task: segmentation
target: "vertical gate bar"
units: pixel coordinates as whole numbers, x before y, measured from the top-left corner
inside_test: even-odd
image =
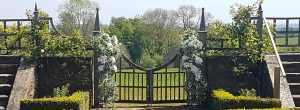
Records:
[[[165,100],[167,100],[167,88],[168,90],[167,85],[167,75],[168,77],[167,70],[167,66],[165,69],[165,88],[164,86],[165,90]]]
[[[114,75],[114,82],[117,82],[117,72],[115,72]]]
[[[158,85],[158,81],[159,77],[158,79],[159,74],[157,72],[156,77],[156,87],[158,87],[154,89],[156,89],[156,100],[158,100],[158,92],[159,94],[158,89],[159,91]]]
[[[133,88],[133,97],[132,97],[134,101],[135,99],[135,69],[133,67],[133,83],[132,88],[133,86],[132,90]]]
[[[121,94],[122,96],[121,91],[121,87],[122,83],[121,85],[122,76],[121,78],[122,73],[121,75],[122,69],[121,63],[122,61],[122,57],[120,57],[119,62],[119,100],[121,100]]]
[[[138,84],[137,87],[138,85],[137,89],[138,88],[137,90],[138,92],[138,96],[137,100],[140,100],[140,90],[139,92],[140,88],[140,73],[137,73],[138,77],[138,82],[137,80]]]
[[[288,38],[289,24],[289,19],[287,17],[286,22],[286,31],[285,32],[286,36],[284,37],[286,37],[285,42],[287,47],[289,45],[288,42]]]
[[[273,19],[273,24],[275,34],[277,31],[276,28],[276,19]],[[274,36],[274,41],[277,46],[276,40],[276,36],[277,38],[276,33]]]
[[[7,44],[7,39],[6,30],[7,26],[6,21],[3,21],[4,25],[4,33],[5,43],[4,41],[6,49],[8,49]]]
[[[153,70],[148,70],[146,71],[147,73],[147,80],[146,85],[147,83],[147,88],[146,92],[147,96],[146,95],[147,104],[152,104],[153,102]]]
[[[17,24],[18,32],[20,32],[20,21],[17,21]],[[21,43],[20,38],[18,40],[18,46],[21,47]],[[17,36],[19,37],[21,36]]]
[[[183,77],[183,82],[184,80],[183,85],[186,81],[186,72],[184,72]],[[186,98],[186,94],[187,93],[183,92],[183,98]]]
[[[221,40],[221,48],[224,48],[224,40]]]
[[[126,84],[126,74],[128,73],[123,73],[124,77],[124,87],[123,88],[124,92],[123,90],[124,94],[124,99],[122,100],[126,100],[126,89],[127,91]]]
[[[163,86],[162,83],[163,83],[162,78],[163,74],[162,76],[163,73],[161,73],[160,76],[160,87],[161,85],[160,91],[161,89],[160,94],[161,94],[160,97],[161,95],[160,100],[162,100],[162,93],[163,89],[162,91]]]
[[[176,87],[177,89],[176,84],[176,73],[174,73],[174,100],[176,100]]]
[[[127,87],[127,99],[130,100],[130,73],[128,73],[127,76],[128,76],[127,83],[128,84]]]
[[[114,82],[117,82],[117,77],[118,69],[114,74]]]
[[[144,74],[142,72],[142,100],[144,100]]]
[[[154,84],[153,79],[154,78],[153,74],[154,76],[154,72],[155,71],[151,70],[150,75],[150,104],[153,104],[153,98],[154,100],[153,95],[153,82]]]
[[[171,98],[172,96],[172,73],[168,73],[170,77],[169,82],[170,80],[170,86],[169,84],[170,92],[169,90],[170,95],[169,99],[172,100]]]
[[[298,25],[298,46],[300,46],[300,19],[297,20],[299,20]]]
[[[179,62],[179,100],[181,99],[180,95],[181,97],[181,89],[180,91],[181,85],[181,64]],[[180,58],[179,57],[179,59],[180,59]]]
[[[34,26],[33,21],[33,20],[30,21],[31,27],[30,31],[32,32],[34,27],[33,24]],[[30,43],[33,44],[34,44],[34,43],[33,36]]]

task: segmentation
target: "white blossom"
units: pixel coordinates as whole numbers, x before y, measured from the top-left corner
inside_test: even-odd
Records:
[[[200,74],[195,74],[195,79],[196,81],[200,81],[202,77],[202,75]]]
[[[98,67],[98,71],[103,71],[104,69],[104,65],[99,65]]]
[[[102,33],[103,36],[108,36],[110,35],[106,33]]]
[[[203,61],[202,60],[200,57],[196,56],[195,61],[196,64],[202,64]]]
[[[116,65],[112,65],[110,69],[115,72],[117,72],[117,66]]]
[[[182,55],[182,60],[185,61],[189,59],[189,57],[185,55],[183,57]]]
[[[110,60],[112,63],[116,63],[116,59],[113,55],[112,57],[111,55]]]
[[[183,65],[184,68],[189,68],[191,64],[187,62],[184,62]]]
[[[107,49],[108,50],[111,52],[115,51],[114,50],[114,48],[112,47]]]
[[[108,48],[111,48],[113,46],[111,42],[108,42],[107,45]]]
[[[103,63],[105,63],[107,60],[107,56],[101,56],[97,58],[98,60],[98,62]]]
[[[188,47],[194,47],[194,43],[195,42],[191,41],[188,43]]]
[[[191,71],[195,74],[198,74],[199,72],[198,66],[197,68],[196,66],[192,64],[190,67],[191,67]]]
[[[112,36],[112,43],[116,45],[117,43],[118,45],[118,40],[116,36]]]
[[[248,42],[244,45],[249,46],[249,43]]]

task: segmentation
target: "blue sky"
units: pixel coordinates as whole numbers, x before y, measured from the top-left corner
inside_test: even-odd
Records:
[[[159,8],[170,9],[177,9],[181,5],[192,5],[198,8],[204,7],[207,11],[211,12],[215,18],[219,19],[225,22],[231,22],[229,12],[230,6],[235,3],[248,4],[252,4],[257,0],[94,0],[99,3],[100,7],[100,21],[105,24],[109,24],[111,16],[119,17],[122,16],[129,17],[133,17],[137,15],[142,15],[146,10],[151,9]],[[0,7],[0,19],[5,18],[25,18],[25,14],[26,9],[33,9],[35,1],[38,5],[38,8],[45,10],[49,15],[55,19],[55,22],[57,22],[58,8],[59,5],[64,3],[67,0],[1,0]],[[298,11],[300,8],[300,0],[264,0],[263,11],[264,9],[264,16],[272,17],[276,17],[280,16],[285,17],[289,16],[300,17],[300,13]]]

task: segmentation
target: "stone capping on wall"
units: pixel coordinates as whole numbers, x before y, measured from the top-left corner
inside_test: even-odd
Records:
[[[20,103],[19,99],[28,98],[34,98],[35,95],[36,81],[34,70],[35,69],[34,66],[25,66],[21,64],[17,71],[14,83],[10,96],[7,108],[7,110],[19,110],[20,108]]]
[[[282,102],[282,108],[294,108],[295,106],[290,89],[288,84],[287,81],[286,77],[284,77],[281,73],[280,80],[280,99]],[[269,75],[272,82],[272,86],[274,89],[274,67],[279,67],[279,64],[277,60],[275,55],[267,55],[266,54],[265,59],[266,62]]]

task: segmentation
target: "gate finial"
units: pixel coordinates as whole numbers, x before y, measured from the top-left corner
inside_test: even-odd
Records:
[[[205,15],[204,8],[202,8],[201,20],[199,30],[199,35],[198,39],[203,43],[203,48],[206,49],[206,44],[207,38],[205,26]]]
[[[35,5],[34,11],[37,12],[38,11],[37,4],[36,2]]]
[[[200,30],[198,31],[205,31],[205,19],[204,12],[204,8],[202,8],[201,20],[200,25]]]
[[[262,38],[263,24],[263,12],[261,4],[259,4],[258,13],[257,25],[259,37]]]
[[[100,33],[100,29],[99,16],[99,8],[96,8],[96,16],[94,30],[93,35],[95,36]]]
[[[257,9],[261,12],[262,11],[262,7],[260,3],[259,5],[259,9]]]

